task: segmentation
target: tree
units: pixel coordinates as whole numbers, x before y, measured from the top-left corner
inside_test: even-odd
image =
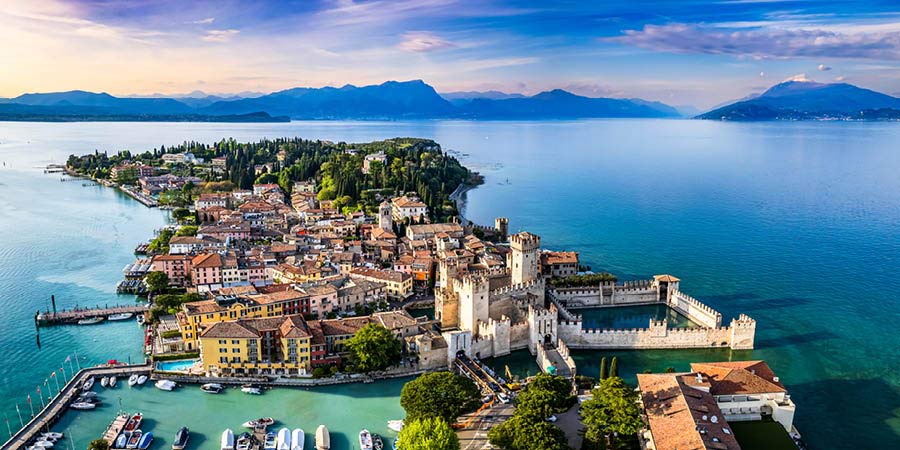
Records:
[[[488,434],[489,444],[504,450],[531,450],[535,449],[548,450],[568,450],[567,440],[562,430],[552,424],[542,421],[531,421],[517,414],[505,422],[491,429]]]
[[[600,370],[599,379],[602,380],[607,378],[608,377],[607,364],[607,359],[605,356],[601,358]]]
[[[95,439],[89,443],[88,450],[109,450],[109,445],[106,440],[102,439]]]
[[[465,411],[475,408],[480,402],[480,393],[473,381],[465,377],[444,371],[424,374],[405,384],[401,392],[400,402],[406,413],[407,420],[414,420],[422,418],[441,418],[449,423]]]
[[[177,208],[172,211],[172,217],[176,220],[180,222],[192,215],[191,211],[186,208]]]
[[[362,328],[352,337],[346,341],[345,346],[350,352],[350,359],[358,372],[365,372],[384,369],[398,362],[401,355],[401,344],[388,329],[378,324],[370,323]]]
[[[398,447],[407,450],[460,450],[460,445],[457,436],[449,424],[445,421],[439,418],[424,418],[411,421],[407,418],[404,425],[399,434],[398,441]]]
[[[176,232],[176,236],[196,236],[199,230],[198,226],[192,225],[184,225]]]
[[[638,432],[643,426],[641,419],[635,391],[627,385],[618,377],[610,377],[600,382],[597,388],[592,391],[592,397],[583,403],[581,409],[583,423],[588,427],[584,437],[595,442],[600,442],[615,435],[632,435]]]
[[[618,360],[616,356],[615,355],[612,359],[610,364],[609,377],[618,377]]]
[[[148,286],[151,293],[159,293],[165,291],[168,287],[169,283],[169,279],[165,272],[157,271],[152,271],[146,275],[144,281]]]

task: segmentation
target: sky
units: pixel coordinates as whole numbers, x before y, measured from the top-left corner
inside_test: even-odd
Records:
[[[497,90],[530,94],[558,88],[593,97],[634,97],[705,108],[743,97],[799,74],[820,82],[842,81],[900,96],[900,1],[762,0],[579,1],[421,0],[184,1],[180,0],[0,0],[0,97],[12,97],[28,92],[50,92],[78,89],[122,95],[181,94],[197,90],[209,93],[271,92],[289,88],[373,84],[391,80],[422,79],[440,92]]]

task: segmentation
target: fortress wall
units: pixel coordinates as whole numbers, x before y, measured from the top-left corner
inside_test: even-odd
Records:
[[[677,290],[672,292],[669,302],[669,306],[693,321],[705,327],[717,328],[721,326],[722,322],[722,318],[719,312],[697,300]]]
[[[509,339],[509,344],[510,350],[519,350],[528,348],[529,342],[529,324],[526,320],[522,322],[515,323],[510,326]]]
[[[561,323],[558,329],[559,336],[570,349],[662,349],[730,347],[732,339],[732,333],[731,328],[667,329],[652,325],[648,328],[636,329],[582,329],[570,324],[565,325]],[[665,327],[664,320],[661,327]]]

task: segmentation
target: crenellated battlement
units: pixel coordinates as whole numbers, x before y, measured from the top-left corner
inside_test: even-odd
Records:
[[[501,296],[528,292],[535,288],[543,288],[544,283],[543,279],[537,279],[521,283],[513,284],[496,289],[490,292],[491,296]]]
[[[668,305],[673,309],[684,315],[696,323],[709,327],[721,327],[722,319],[721,313],[696,299],[678,290],[674,290],[671,294]]]
[[[509,275],[510,271],[508,267],[493,267],[495,268],[474,270],[468,272],[468,275],[485,277],[489,278],[493,276],[504,276]]]
[[[516,250],[523,251],[536,251],[540,246],[540,237],[528,232],[521,232],[509,236],[510,247]]]

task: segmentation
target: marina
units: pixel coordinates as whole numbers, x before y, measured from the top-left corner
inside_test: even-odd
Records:
[[[147,305],[143,304],[138,305],[100,306],[89,308],[75,308],[50,312],[52,311],[38,312],[35,316],[35,322],[39,325],[74,324],[89,324],[98,323],[104,319],[113,320],[122,320],[129,319],[135,315],[143,314],[147,309]]]

